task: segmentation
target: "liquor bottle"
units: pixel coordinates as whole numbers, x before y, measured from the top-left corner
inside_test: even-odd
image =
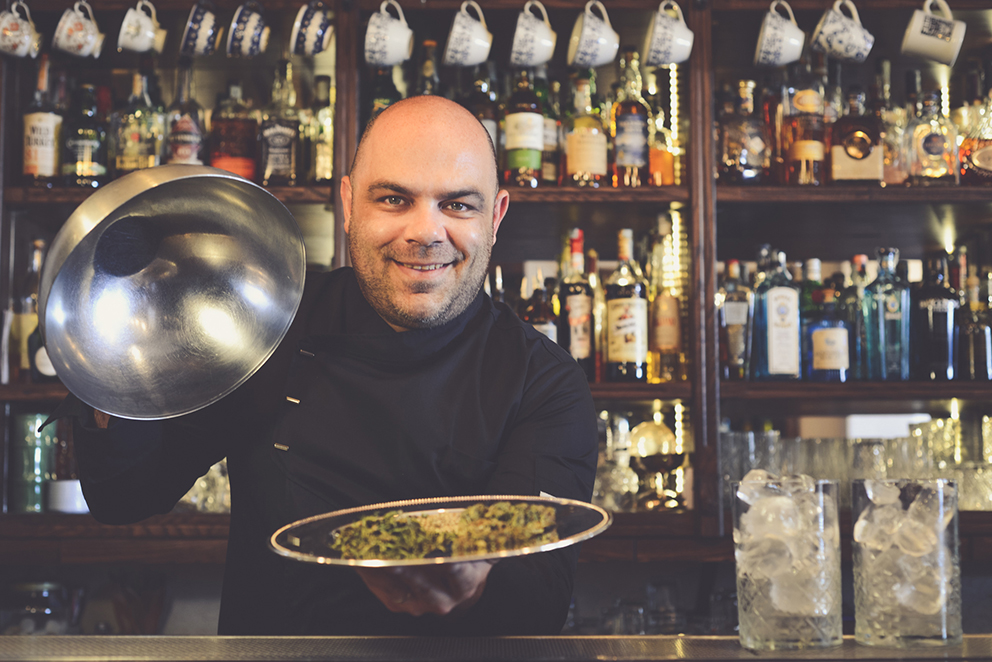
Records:
[[[30,261],[16,291],[8,345],[10,373],[10,382],[15,383],[30,382],[31,358],[29,340],[38,325],[38,300],[41,270],[47,245],[43,239],[35,239],[32,243],[32,249]]]
[[[536,188],[540,182],[541,164],[541,156],[544,146],[544,117],[541,110],[540,101],[533,90],[530,72],[526,68],[517,71],[515,87],[506,104],[504,119],[505,155],[504,183],[521,187]]]
[[[992,331],[989,324],[987,305],[980,295],[980,280],[977,274],[977,266],[973,265],[969,268],[969,275],[967,279],[967,309],[963,310],[959,322],[959,343],[957,379],[984,381],[992,380]]]
[[[924,100],[924,96],[922,90],[922,78],[921,71],[917,69],[910,69],[905,72],[905,96],[904,111],[907,125],[915,119],[919,118],[922,111]]]
[[[543,185],[555,186],[559,185],[561,120],[557,92],[553,93],[547,78],[546,65],[536,67],[535,74],[534,91],[539,100],[543,117],[543,143],[541,173],[541,181]]]
[[[785,180],[785,163],[781,145],[782,130],[784,118],[783,93],[788,87],[788,69],[782,69],[781,80],[776,76],[770,76],[764,81],[761,97],[761,105],[760,120],[764,127],[764,141],[766,145],[766,157],[763,175],[763,182],[767,184],[783,184]]]
[[[620,79],[621,85],[611,109],[610,129],[613,140],[613,186],[619,188],[629,188],[645,186],[649,183],[649,124],[651,120],[649,107],[641,96],[642,82],[637,51],[631,48],[624,48],[620,60]]]
[[[618,234],[618,267],[605,282],[606,318],[605,328],[606,342],[605,377],[607,381],[646,381],[648,345],[648,285],[633,255],[633,234],[631,229],[621,229]]]
[[[822,288],[814,291],[814,299],[817,303],[817,311],[808,323],[804,336],[805,342],[804,378],[810,381],[829,382],[847,382],[850,357],[850,352],[848,347],[849,331],[846,321],[835,300],[835,291],[830,288]]]
[[[148,94],[148,77],[136,71],[132,78],[132,92],[125,107],[113,113],[111,121],[111,150],[113,154],[114,174],[119,177],[138,170],[155,167],[161,164],[165,134],[165,118],[154,105]]]
[[[883,180],[886,185],[902,185],[907,181],[908,175],[905,153],[905,133],[907,122],[904,108],[894,108],[891,102],[891,64],[889,60],[882,59],[877,64],[875,85],[876,97],[873,101],[873,113],[881,121],[883,129],[882,143],[883,147]]]
[[[415,91],[415,95],[439,95],[441,94],[437,63],[437,42],[429,39],[422,42],[422,46],[421,59]]]
[[[523,321],[529,323],[538,331],[553,341],[557,343],[557,319],[552,308],[548,289],[540,269],[538,269],[537,276],[534,280],[534,285],[530,297],[524,301],[520,317]]]
[[[281,60],[277,66],[269,105],[263,110],[260,129],[259,171],[260,183],[264,186],[292,186],[297,184],[300,146],[298,112],[296,106],[296,93],[293,80],[292,65],[288,60]]]
[[[992,185],[992,92],[986,99],[981,112],[970,133],[968,133],[962,142],[959,150],[961,171],[960,180],[961,185],[974,185],[985,186]]]
[[[392,67],[380,67],[375,71],[371,107],[369,117],[372,118],[387,107],[398,101],[402,98],[393,81],[393,71]]]
[[[801,282],[800,306],[801,324],[805,334],[805,330],[809,322],[820,313],[820,304],[822,300],[822,296],[813,297],[815,293],[823,289],[822,276],[822,262],[816,258],[806,260],[803,270],[804,277],[800,280],[793,276],[794,282]]]
[[[735,100],[735,111],[721,120],[719,132],[720,148],[719,176],[721,182],[736,184],[762,184],[766,159],[765,128],[754,113],[754,96],[755,82],[751,80],[741,80],[738,84],[738,93]]]
[[[884,129],[880,119],[875,114],[866,114],[866,100],[864,92],[858,86],[853,86],[847,95],[848,113],[840,117],[830,127],[830,170],[831,180],[836,183],[881,186],[884,178],[884,148],[882,144]]]
[[[981,62],[975,59],[971,59],[963,78],[963,84],[960,95],[950,113],[950,118],[957,130],[959,136],[966,137],[973,131],[983,115],[986,98],[983,92],[983,74]]]
[[[910,285],[895,272],[899,261],[899,251],[895,248],[878,248],[877,252],[879,269],[876,279],[865,288],[863,307],[867,340],[866,351],[868,370],[867,378],[874,380],[908,380],[910,375]]]
[[[481,122],[488,132],[495,152],[499,145],[498,129],[499,123],[499,112],[495,89],[493,88],[494,72],[494,63],[488,61],[475,67],[473,88],[467,96],[463,98],[462,105],[472,113]]]
[[[753,296],[751,291],[741,279],[740,263],[736,260],[728,260],[726,267],[726,274],[718,294],[718,303],[717,307],[720,332],[719,349],[722,378],[735,381],[747,380],[749,365],[753,311]]]
[[[868,257],[865,253],[853,256],[852,263],[851,284],[843,289],[840,295],[839,306],[847,324],[850,334],[848,345],[850,352],[849,371],[849,379],[863,380],[868,371],[866,354],[867,348],[867,334],[864,313],[865,288],[868,284],[867,269]]]
[[[959,183],[959,164],[957,138],[957,132],[950,120],[942,115],[940,109],[940,96],[937,91],[925,96],[920,116],[908,124],[906,138],[908,142],[907,153],[910,184],[922,186],[941,185],[955,185]]]
[[[241,176],[251,181],[255,181],[257,156],[256,152],[259,127],[256,117],[244,102],[241,82],[231,81],[228,85],[228,98],[221,100],[212,114],[210,141],[210,162],[213,167],[220,168]]]
[[[328,184],[333,177],[334,121],[334,110],[332,96],[331,76],[319,75],[315,77],[315,98],[308,125],[305,132],[308,169],[307,181],[318,184]]]
[[[184,57],[180,59],[177,75],[176,96],[166,113],[166,125],[168,129],[166,141],[166,163],[173,164],[204,165],[207,158],[207,138],[203,110],[193,97],[192,90],[192,59]]]
[[[676,142],[671,130],[665,126],[665,116],[664,109],[658,104],[651,104],[652,119],[649,125],[649,171],[650,181],[653,186],[667,186],[675,184],[675,167],[677,147]]]
[[[823,81],[811,72],[809,62],[805,61],[796,67],[783,91],[783,112],[781,146],[785,169],[785,183],[789,185],[822,185],[826,176],[825,151],[826,130],[824,118]]]
[[[751,360],[751,371],[752,379],[764,381],[769,380],[797,380],[801,374],[800,286],[794,282],[786,267],[786,257],[784,252],[778,252],[773,266],[755,290],[754,315]]]
[[[598,113],[592,108],[592,72],[587,69],[577,72],[574,79],[573,98],[573,111],[566,121],[565,154],[565,175],[562,180],[566,185],[597,188],[605,184],[608,171],[608,146],[607,135]]]
[[[842,63],[838,60],[827,60],[826,56],[818,52],[814,53],[818,56],[822,56],[824,62],[823,67],[819,72],[824,83],[824,119],[828,125],[835,122],[844,116],[846,110],[850,107],[845,98],[842,83]]]
[[[501,266],[496,264],[494,272],[492,295],[491,295],[494,302],[505,303],[505,292]]]
[[[85,83],[80,88],[76,98],[75,108],[65,122],[63,146],[62,171],[65,185],[94,188],[104,185],[108,179],[108,139],[106,129],[97,116],[97,100],[95,86]]]
[[[924,280],[912,294],[911,325],[911,344],[913,360],[912,375],[915,379],[935,381],[953,380],[956,375],[956,356],[957,352],[956,321],[960,304],[958,294],[946,285],[947,262],[945,253],[941,252],[927,257],[924,263]]]
[[[58,110],[51,99],[49,91],[49,62],[47,54],[42,54],[39,63],[36,89],[34,95],[23,116],[23,148],[22,171],[24,178],[30,185],[45,188],[53,188],[61,174],[61,161],[63,116]]]
[[[612,432],[609,436],[604,460],[597,469],[592,500],[593,503],[611,512],[631,512],[636,509],[637,497],[640,487],[639,477],[630,466],[631,454],[631,439],[629,422],[625,416],[613,415]]]
[[[673,272],[674,244],[672,234],[672,223],[666,214],[659,214],[657,230],[653,238],[650,256],[650,274],[648,294],[650,306],[647,369],[647,382],[660,383],[681,379],[681,326],[679,296],[680,275]]]
[[[592,382],[596,379],[594,335],[595,325],[593,315],[594,295],[593,290],[585,273],[585,263],[583,249],[584,234],[581,229],[575,228],[569,233],[570,251],[570,263],[567,275],[563,278],[561,290],[562,310],[559,316],[558,342],[575,359],[586,375],[588,381]]]
[[[653,400],[651,417],[631,429],[631,465],[639,477],[641,488],[638,497],[637,510],[650,510],[692,508],[692,470],[690,457],[694,447],[691,436],[684,431],[682,435],[676,435],[664,421],[661,400]]]
[[[587,252],[586,267],[587,265],[589,283],[593,293],[593,337],[595,353],[595,381],[599,382],[603,380],[606,346],[605,332],[606,326],[606,296],[599,270],[598,252],[590,248]]]

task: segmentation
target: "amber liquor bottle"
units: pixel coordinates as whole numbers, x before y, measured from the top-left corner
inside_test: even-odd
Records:
[[[637,51],[629,48],[624,50],[620,60],[621,74],[621,85],[611,111],[611,132],[614,147],[613,170],[613,186],[619,188],[629,188],[647,186],[650,180],[649,165],[649,124],[651,120],[649,107],[642,97],[642,79],[639,67],[639,57]]]
[[[291,186],[297,184],[300,155],[299,120],[296,105],[296,95],[292,74],[292,64],[286,60],[282,60],[277,67],[270,104],[263,110],[260,132],[260,183],[265,186]]]
[[[61,172],[61,139],[63,116],[51,99],[49,92],[49,65],[48,56],[43,54],[39,61],[37,85],[33,98],[26,109],[23,118],[23,159],[22,172],[28,183],[34,186],[49,188],[56,184]]]
[[[648,284],[633,256],[633,235],[631,229],[621,229],[618,235],[618,266],[605,283],[606,309],[606,342],[605,377],[607,381],[634,381],[645,382],[647,378],[648,330]]]

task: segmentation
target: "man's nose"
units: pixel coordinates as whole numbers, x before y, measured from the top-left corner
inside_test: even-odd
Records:
[[[405,237],[407,241],[427,246],[436,243],[443,242],[446,238],[445,217],[442,211],[432,204],[416,205],[408,217],[408,221],[405,231]]]

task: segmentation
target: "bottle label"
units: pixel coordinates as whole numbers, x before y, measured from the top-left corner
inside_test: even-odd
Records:
[[[931,299],[920,301],[918,305],[919,309],[937,313],[950,313],[957,310],[959,306],[959,301],[952,299]]]
[[[793,97],[793,107],[797,113],[820,114],[823,109],[823,99],[821,94],[815,90],[810,89],[796,91]]]
[[[920,148],[926,155],[937,157],[942,157],[947,150],[947,143],[946,138],[942,133],[936,132],[932,132],[923,136],[920,140]]]
[[[605,134],[600,130],[592,128],[582,128],[576,127],[566,137],[566,152],[567,174],[572,175],[579,173],[586,173],[603,176],[607,175],[607,139]]]
[[[66,150],[71,156],[62,166],[63,175],[86,177],[99,177],[105,175],[107,171],[106,165],[95,161],[94,158],[99,154],[101,147],[101,141],[95,138],[76,137],[66,140]]]
[[[646,361],[648,347],[647,338],[648,306],[647,299],[635,298],[612,299],[607,301],[607,361],[617,363],[642,363]]]
[[[794,142],[789,146],[788,157],[789,161],[823,161],[825,157],[825,147],[823,142],[816,140],[799,140]]]
[[[558,148],[558,123],[555,119],[549,118],[544,118],[543,125],[543,151],[556,151]]]
[[[750,306],[747,302],[743,302],[728,301],[723,304],[724,323],[727,326],[747,325]]]
[[[294,173],[295,144],[298,132],[295,126],[284,125],[278,121],[263,122],[261,133],[262,137],[263,163],[267,176],[292,177]]]
[[[217,155],[215,154],[211,160],[211,166],[220,169],[236,174],[252,181],[255,176],[255,160],[250,158],[226,155]]]
[[[497,140],[498,132],[498,123],[492,119],[480,119],[481,122],[488,132],[493,145],[494,149],[499,147],[499,144]]]
[[[677,351],[681,345],[679,306],[679,300],[669,293],[658,293],[655,298],[652,309],[651,322],[651,334],[650,343],[652,351],[669,352]]]
[[[541,170],[541,180],[549,182],[557,182],[558,176],[558,171],[557,164],[552,161],[542,159]]]
[[[849,366],[848,333],[846,329],[840,328],[826,328],[817,330],[812,333],[812,370],[847,370]]]
[[[615,162],[618,167],[645,167],[648,163],[648,128],[646,115],[628,114],[617,118],[616,135],[614,142],[615,154]]]
[[[567,348],[573,358],[577,360],[588,358],[592,355],[592,298],[585,294],[567,295],[565,302],[569,327],[570,346]]]
[[[552,341],[557,343],[557,328],[554,322],[547,322],[545,323],[537,323],[532,325],[536,330],[547,337]]]
[[[516,170],[527,169],[537,171],[541,170],[542,164],[540,151],[527,149],[519,149],[511,151],[506,151],[506,157],[507,167],[511,170]]]
[[[152,122],[144,124],[133,119],[121,125],[118,135],[123,143],[123,148],[116,158],[116,168],[119,173],[154,167],[160,165],[160,144],[155,134],[156,128]]]
[[[976,170],[989,171],[982,174],[988,174],[992,173],[992,144],[978,149],[971,153],[969,157],[971,163]]]
[[[544,117],[538,113],[523,112],[505,115],[505,137],[506,141],[505,148],[508,152],[516,150],[534,150],[541,152],[544,148]]]
[[[184,114],[173,122],[167,141],[168,147],[168,164],[179,164],[204,165],[199,155],[203,142],[203,135],[195,119],[188,114]]]
[[[902,320],[901,301],[899,295],[890,295],[885,297],[884,298],[884,309],[883,316],[886,321],[898,321]]]
[[[846,146],[834,145],[831,148],[831,175],[834,180],[861,180],[882,181],[884,174],[884,166],[883,151],[868,146],[867,152],[861,152],[863,156],[854,157]]]
[[[766,292],[767,310],[767,340],[768,372],[772,375],[789,375],[798,376],[800,371],[799,350],[799,292],[789,287],[773,287]]]
[[[38,177],[54,177],[58,175],[59,148],[58,141],[62,123],[62,117],[54,113],[31,113],[24,116],[24,133],[23,174]]]

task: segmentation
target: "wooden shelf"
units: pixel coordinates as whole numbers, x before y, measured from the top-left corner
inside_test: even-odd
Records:
[[[293,12],[293,17],[298,9],[303,3],[298,0],[265,0],[263,4],[266,14],[274,15],[278,12]],[[45,11],[59,14],[74,5],[74,0],[47,0],[31,6],[32,13]],[[187,0],[157,0],[154,4],[158,12],[184,12],[188,14],[193,3]],[[94,12],[98,14],[111,11],[125,11],[136,4],[130,0],[99,0],[99,4],[94,3]],[[212,0],[218,11],[223,14],[227,12],[233,13],[243,2],[243,0]]]
[[[29,187],[5,187],[4,192],[4,203],[16,205],[31,204],[79,204],[86,200],[95,190],[76,188],[61,188],[45,189]],[[268,187],[268,191],[285,204],[313,204],[317,203],[326,204],[331,200],[332,186],[299,186],[297,187]]]
[[[805,382],[746,382],[722,381],[720,388],[720,399],[755,400],[802,400],[819,401],[828,400],[857,402],[866,400],[887,401],[898,400],[913,401],[961,399],[968,400],[986,400],[992,397],[992,383],[984,382],[855,382],[839,384],[824,384]]]
[[[626,400],[639,401],[659,399],[663,400],[688,399],[692,397],[692,383],[687,381],[660,384],[632,383],[590,383],[590,389],[594,398],[598,400]]]
[[[713,11],[767,11],[769,3],[759,0],[712,0],[710,4]],[[912,10],[920,8],[920,3],[910,0],[871,0],[870,5],[871,10]],[[824,0],[790,0],[790,6],[794,11],[807,10],[823,10],[832,4]],[[955,12],[971,10],[987,10],[991,8],[987,0],[955,0],[952,8]]]
[[[15,402],[45,402],[49,401],[56,402],[60,401],[68,395],[68,390],[60,383],[48,383],[44,384],[12,384],[0,385],[0,401]]]
[[[923,203],[933,204],[982,203],[992,204],[992,187],[845,187],[839,186],[803,187],[757,186],[759,187],[717,185],[717,202],[752,203]]]
[[[655,203],[688,202],[689,198],[688,188],[679,186],[670,186],[653,188],[623,189],[605,188],[595,189],[560,187],[531,189],[502,187],[509,192],[511,202],[583,204],[592,203]]]

